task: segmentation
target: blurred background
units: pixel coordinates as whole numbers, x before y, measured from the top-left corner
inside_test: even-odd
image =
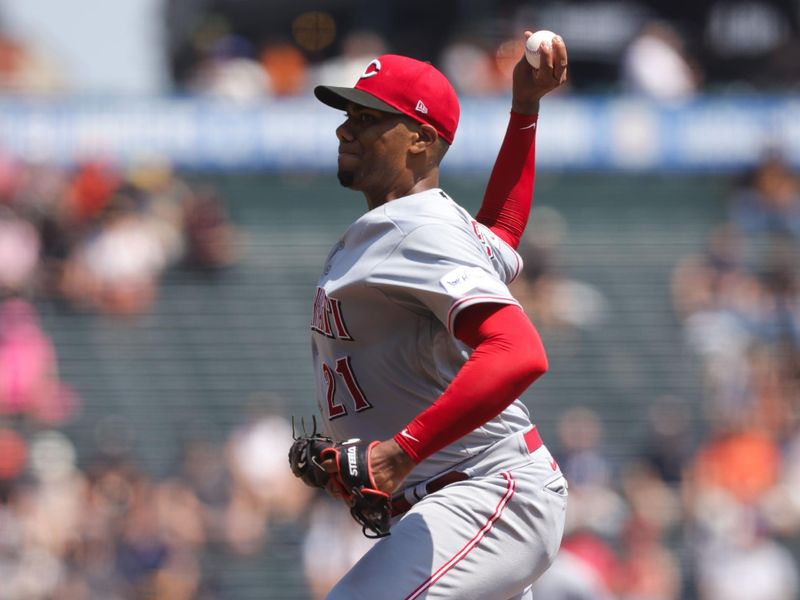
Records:
[[[360,196],[339,188],[334,176],[338,115],[311,98],[315,84],[352,85],[372,57],[392,51],[431,61],[448,75],[462,97],[462,125],[444,165],[443,188],[475,212],[505,128],[510,101],[510,70],[521,53],[522,30],[551,29],[569,45],[571,81],[542,104],[534,212],[522,249],[527,268],[514,290],[544,337],[552,368],[523,398],[570,480],[571,501],[562,553],[538,586],[536,600],[797,600],[800,596],[800,179],[800,2],[793,0],[595,1],[446,0],[366,2],[362,0],[0,0],[0,599],[317,600],[370,545],[344,509],[295,482],[286,464],[293,415],[309,420],[315,409],[308,337],[312,297],[322,261],[343,230],[366,209]]]

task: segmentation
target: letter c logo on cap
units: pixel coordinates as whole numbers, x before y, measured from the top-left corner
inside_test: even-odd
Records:
[[[374,59],[368,64],[360,78],[365,78],[372,77],[378,74],[381,69],[381,64],[378,59]]]

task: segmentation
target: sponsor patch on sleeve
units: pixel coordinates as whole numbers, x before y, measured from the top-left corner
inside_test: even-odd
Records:
[[[460,296],[476,287],[489,276],[487,272],[480,268],[463,266],[455,269],[449,272],[440,279],[440,283],[449,294],[456,296]]]

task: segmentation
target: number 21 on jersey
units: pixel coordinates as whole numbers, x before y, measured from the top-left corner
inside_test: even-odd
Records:
[[[356,413],[372,408],[361,388],[353,372],[349,355],[337,359],[333,368],[326,363],[322,361],[322,375],[326,390],[328,416],[330,420],[346,415],[348,411],[344,404],[336,400],[337,380],[343,383],[353,404]]]

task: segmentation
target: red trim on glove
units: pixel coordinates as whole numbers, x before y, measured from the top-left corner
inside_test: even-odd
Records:
[[[341,471],[341,457],[340,448],[334,447],[324,448],[320,453],[320,458],[324,460],[331,456],[334,460],[336,465],[336,475],[329,474],[329,479],[338,489],[341,495],[345,500],[349,501],[353,498],[350,490],[346,487],[341,479],[338,475]]]
[[[538,115],[527,115],[511,112],[508,127],[485,192],[483,203],[476,217],[477,221],[485,225],[515,249],[518,246],[528,220],[533,198],[535,174],[535,143]]]
[[[377,440],[370,443],[367,449],[366,455],[367,459],[366,460],[367,464],[366,466],[368,474],[368,478],[371,486],[373,490],[388,497],[388,494],[381,492],[377,484],[374,479],[372,470],[371,465],[371,453],[375,446],[379,445],[381,442]]]
[[[522,310],[518,306],[482,303],[464,309],[456,318],[455,336],[474,349],[473,353],[441,396],[429,407],[408,424],[405,430],[409,435],[395,435],[394,439],[413,461],[418,463],[492,419],[508,406],[548,368],[545,351],[537,331]]]

